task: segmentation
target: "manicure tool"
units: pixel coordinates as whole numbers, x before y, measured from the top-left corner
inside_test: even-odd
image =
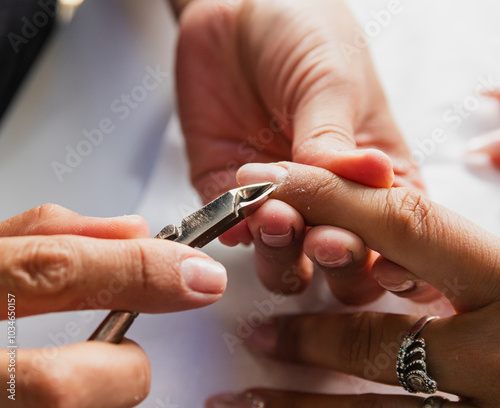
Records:
[[[180,228],[173,224],[167,225],[157,234],[155,238],[170,240],[191,246],[201,248],[254,212],[265,202],[271,193],[276,189],[272,183],[260,183],[230,190],[183,219]],[[103,341],[117,344],[122,340],[124,335],[139,313],[127,311],[111,311],[88,340]]]

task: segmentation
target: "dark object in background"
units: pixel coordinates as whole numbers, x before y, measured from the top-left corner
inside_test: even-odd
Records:
[[[5,112],[9,104],[50,34],[55,24],[57,7],[57,0],[0,0],[0,119]]]

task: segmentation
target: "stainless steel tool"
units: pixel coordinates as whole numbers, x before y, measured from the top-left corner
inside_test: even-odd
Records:
[[[162,229],[155,238],[170,240],[198,248],[202,247],[250,215],[265,202],[275,188],[272,183],[261,183],[234,189],[227,192],[183,219],[180,228],[172,224]],[[88,340],[102,341],[114,343],[119,343],[130,326],[139,314],[135,312],[125,311],[111,311]]]

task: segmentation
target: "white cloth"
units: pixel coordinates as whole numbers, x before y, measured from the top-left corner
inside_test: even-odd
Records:
[[[137,212],[145,217],[154,233],[198,207],[199,201],[189,185],[182,141],[176,120],[164,132],[173,104],[172,77],[173,45],[175,41],[174,24],[162,0],[144,2],[87,0],[71,24],[57,33],[33,72],[0,130],[0,190],[2,194],[1,220],[44,202],[55,202],[86,215],[111,216]],[[396,117],[418,160],[423,155],[422,166],[431,197],[496,233],[500,233],[498,177],[474,174],[463,166],[460,155],[466,140],[479,133],[500,126],[496,103],[480,98],[460,124],[455,120],[450,125],[450,110],[470,96],[481,79],[491,77],[500,82],[500,72],[496,50],[500,45],[500,30],[497,23],[500,7],[494,0],[470,3],[464,0],[401,2],[397,13],[388,12],[390,1],[350,1],[363,27],[368,27],[374,58]],[[321,277],[317,277],[305,294],[277,302],[260,285],[253,271],[251,249],[225,248],[214,242],[207,247],[207,252],[227,266],[230,281],[227,292],[219,303],[203,309],[167,315],[139,316],[127,335],[142,345],[150,357],[153,371],[151,394],[140,406],[149,408],[202,407],[207,396],[224,391],[238,391],[248,387],[261,386],[336,393],[401,392],[400,387],[387,387],[331,372],[279,363],[252,355],[245,349],[244,339],[231,343],[268,313],[323,310],[350,311],[331,299]],[[100,312],[89,322],[72,312],[18,320],[20,347],[35,347],[85,340],[106,313]],[[443,302],[421,307],[387,294],[383,299],[365,308],[372,310],[393,310],[421,315],[450,312]],[[104,128],[116,127],[98,143],[88,145],[84,130],[91,131],[107,118]],[[154,80],[143,80],[157,68],[169,74],[169,78],[157,77],[158,88],[146,92],[135,88],[154,85]],[[134,94],[138,105],[126,115],[122,94]],[[442,128],[448,137],[432,147],[431,139],[436,128]],[[69,321],[75,321],[82,330],[71,337],[65,327]],[[67,166],[72,171],[56,175],[54,161]],[[65,158],[70,150],[79,147],[87,156]],[[381,354],[379,365],[388,361]]]

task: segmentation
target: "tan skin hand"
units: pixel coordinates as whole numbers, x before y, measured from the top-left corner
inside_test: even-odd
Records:
[[[0,223],[0,294],[2,298],[15,298],[15,317],[61,311],[97,308],[156,313],[184,310],[208,305],[218,300],[225,288],[226,277],[224,268],[201,252],[181,244],[149,238],[149,229],[143,218],[135,216],[102,219],[82,216],[56,205],[51,204],[38,207]],[[148,357],[136,343],[126,340],[118,345],[99,342],[87,342],[49,350],[16,350],[15,367],[16,382],[15,399],[10,405],[25,408],[102,408],[122,408],[135,406],[147,396],[151,377]],[[4,350],[0,356],[0,381],[6,385],[12,373],[7,370],[11,359]],[[103,290],[109,290],[111,301],[103,305],[88,302]],[[7,307],[0,310],[1,318],[7,319]],[[6,387],[1,396],[7,401]],[[202,276],[193,281],[190,276]],[[207,275],[208,268],[215,273]]]
[[[278,184],[274,197],[291,205],[304,216],[306,224],[314,229],[318,225],[332,225],[347,229],[362,237],[367,246],[375,249],[387,259],[411,272],[424,281],[445,293],[452,282],[459,294],[449,299],[458,313],[453,316],[430,321],[422,335],[426,343],[426,359],[428,374],[437,382],[439,390],[460,396],[460,402],[445,402],[442,408],[497,408],[500,402],[498,383],[500,362],[500,238],[484,230],[457,214],[406,188],[376,189],[363,186],[338,177],[326,170],[292,163],[279,163],[270,165],[252,164],[243,167],[238,174],[239,183],[272,181]],[[421,316],[363,312],[354,314],[317,314],[277,317],[274,321],[255,329],[248,341],[251,348],[270,357],[326,368],[385,384],[399,385],[395,369],[400,340]],[[293,407],[349,407],[380,406],[394,408],[422,408],[423,398],[407,395],[321,395],[254,389],[250,394],[235,396],[218,396],[208,402],[207,407],[242,407],[285,408],[293,401]]]
[[[191,171],[194,184],[205,198],[212,198],[218,191],[212,191],[210,182],[226,179],[219,172],[233,176],[239,166],[247,162],[264,162],[288,159],[324,167],[345,177],[374,186],[386,187],[392,184],[392,165],[384,154],[366,148],[375,148],[397,159],[406,161],[406,169],[396,169],[397,174],[410,176],[409,153],[392,119],[383,93],[366,50],[348,60],[338,46],[339,41],[352,41],[357,25],[343,2],[314,0],[306,5],[301,1],[246,1],[215,4],[204,0],[191,2],[181,15],[177,70],[177,80],[180,114],[191,160]],[[355,154],[351,154],[356,147],[361,149]],[[220,191],[229,186],[219,185]]]

